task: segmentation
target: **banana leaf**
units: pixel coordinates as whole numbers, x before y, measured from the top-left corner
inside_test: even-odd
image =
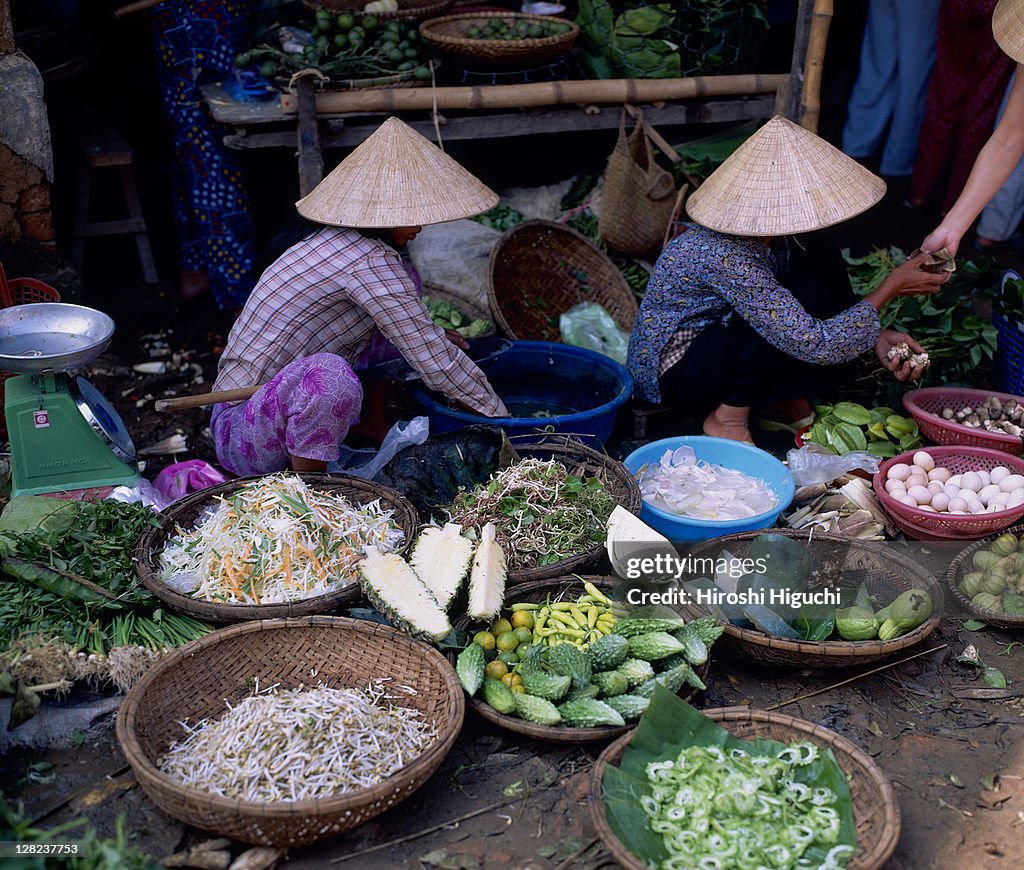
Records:
[[[807,641],[823,641],[831,635],[835,625],[835,608],[831,605],[824,603],[818,604],[806,604],[800,607],[798,616],[792,623],[793,628]]]
[[[650,793],[645,771],[649,763],[676,758],[680,751],[689,746],[717,746],[727,751],[737,746],[757,755],[773,755],[785,748],[784,743],[760,738],[750,741],[740,740],[663,687],[658,686],[623,756],[620,768],[606,767],[603,778],[603,800],[607,820],[613,832],[631,853],[653,868],[669,857],[660,836],[651,831],[648,818],[640,805],[640,798]],[[837,809],[841,820],[838,843],[856,846],[856,834],[851,793],[845,777],[830,749],[824,749],[813,763],[795,770],[795,779],[813,788],[822,787],[832,790],[838,797]],[[820,847],[811,847],[805,854],[810,866],[821,865],[828,851]]]

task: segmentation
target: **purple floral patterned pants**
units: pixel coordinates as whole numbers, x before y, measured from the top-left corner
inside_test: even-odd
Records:
[[[217,404],[212,412],[211,429],[218,459],[224,468],[239,476],[273,473],[290,468],[289,456],[330,462],[338,459],[340,446],[352,425],[358,422],[363,391],[359,379],[346,361],[335,354],[318,353],[295,361],[287,365],[245,402],[237,405]]]

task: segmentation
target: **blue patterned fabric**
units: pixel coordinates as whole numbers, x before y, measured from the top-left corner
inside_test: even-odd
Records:
[[[628,364],[639,398],[656,404],[662,401],[658,379],[661,354],[677,329],[686,328],[701,330],[714,323],[727,323],[738,314],[768,343],[797,360],[821,365],[848,363],[875,345],[880,329],[878,314],[870,303],[862,301],[829,319],[815,319],[778,280],[788,268],[787,240],[778,238],[770,244],[761,239],[727,236],[697,225],[668,244],[656,263],[637,316],[629,346]]]
[[[197,84],[208,78],[222,78],[232,70],[233,61],[245,37],[248,18],[248,3],[243,0],[168,0],[153,11],[161,92],[177,158],[175,212],[181,246],[181,269],[208,272],[217,305],[228,310],[242,307],[254,283],[253,227],[242,170],[222,139],[229,129],[214,122],[205,109]]]

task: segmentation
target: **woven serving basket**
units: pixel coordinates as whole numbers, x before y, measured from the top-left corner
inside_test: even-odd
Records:
[[[195,827],[248,843],[284,847],[309,844],[355,827],[403,801],[427,781],[444,760],[460,732],[465,710],[463,689],[444,657],[435,649],[387,626],[358,620],[319,616],[300,619],[253,622],[222,629],[164,656],[131,690],[119,710],[116,726],[117,738],[146,795],[166,814]],[[179,723],[222,715],[227,701],[234,703],[250,695],[257,679],[260,686],[280,685],[283,689],[322,684],[334,688],[363,688],[374,679],[390,677],[417,690],[400,703],[418,710],[437,728],[438,739],[420,756],[378,785],[339,797],[303,801],[266,803],[227,799],[182,785],[157,769],[156,762],[172,743],[186,734]]]
[[[199,491],[176,502],[160,515],[160,527],[148,527],[140,538],[135,549],[136,571],[148,590],[175,610],[186,613],[199,619],[217,623],[228,623],[248,620],[295,617],[328,612],[353,603],[361,597],[359,583],[353,582],[327,594],[288,603],[257,605],[233,605],[200,600],[170,589],[163,580],[159,557],[176,528],[190,529],[195,526],[205,511],[214,505],[216,496],[229,496],[244,485],[260,480],[262,475],[235,480]],[[361,479],[303,472],[300,477],[314,489],[342,496],[354,504],[361,505],[379,499],[382,505],[393,512],[392,520],[405,534],[405,550],[415,537],[419,526],[419,518],[415,509],[402,495],[387,487]]]
[[[949,567],[946,577],[947,584],[954,598],[963,609],[991,625],[1008,629],[1024,628],[1024,615],[1009,614],[1004,612],[984,609],[975,606],[970,599],[959,590],[959,583],[968,571],[965,569],[976,551],[986,548],[1000,535],[1010,533],[1020,536],[1024,531],[1024,525],[1018,525],[1011,528],[1003,530],[998,534],[973,543],[958,554]]]
[[[922,566],[893,550],[831,534],[802,530],[772,529],[725,536],[694,547],[690,554],[696,559],[724,545],[735,556],[743,558],[746,549],[736,545],[750,542],[767,532],[803,541],[829,542],[843,548],[846,569],[867,571],[865,584],[869,592],[886,606],[903,592],[914,588],[927,590],[934,604],[932,616],[920,626],[906,634],[888,641],[875,640],[857,641],[834,640],[824,641],[792,640],[770,636],[756,629],[745,629],[720,620],[725,632],[720,642],[746,660],[760,664],[797,667],[850,667],[875,662],[921,642],[939,626],[942,597],[941,586]],[[709,615],[694,603],[681,606],[690,619]]]
[[[488,264],[487,289],[491,310],[502,331],[512,339],[560,341],[559,315],[580,302],[595,302],[604,307],[620,327],[628,331],[632,330],[638,309],[636,298],[622,274],[610,259],[583,235],[564,225],[542,220],[530,220],[519,224],[504,233],[492,250]]]
[[[556,460],[566,467],[570,474],[587,478],[597,476],[617,503],[634,515],[640,515],[641,495],[635,479],[621,463],[567,436],[554,434],[539,439],[534,435],[509,438],[512,445],[521,459]],[[604,551],[604,542],[592,544],[583,552],[547,565],[509,571],[506,583],[510,586],[565,575],[597,562]]]
[[[703,714],[740,739],[749,740],[764,738],[786,743],[806,739],[821,748],[831,749],[850,786],[858,847],[847,866],[848,870],[876,870],[884,865],[896,848],[901,830],[900,809],[892,786],[877,764],[866,754],[849,741],[830,730],[798,718],[742,707],[702,710]],[[632,738],[630,733],[622,736],[604,750],[593,766],[590,780],[589,809],[596,830],[605,847],[626,870],[648,870],[648,866],[627,850],[611,829],[605,814],[602,783],[606,766],[619,764]]]
[[[514,23],[541,24],[551,22],[551,17],[519,13],[493,12],[479,12],[450,15],[432,19],[420,28],[421,36],[442,55],[449,58],[481,65],[542,65],[557,61],[571,50],[579,34],[579,27],[572,21],[557,19],[570,28],[566,33],[542,37],[507,40],[467,37],[467,31],[472,27],[483,27],[496,18]]]
[[[539,740],[562,743],[598,742],[614,739],[632,730],[633,724],[621,727],[605,726],[590,728],[576,728],[537,725],[510,715],[502,714],[479,698],[473,698],[468,701],[471,708],[483,718],[507,730]],[[583,592],[582,582],[587,579],[606,594],[614,590],[621,581],[616,578],[596,576],[575,576],[553,578],[524,584],[510,591],[506,598],[506,606],[519,602],[544,602],[550,597],[551,601],[574,600]],[[698,689],[688,685],[679,693],[682,698],[689,700],[697,695]],[[467,615],[455,622],[455,627],[469,630],[474,623]],[[698,675],[704,680],[710,667],[710,660],[696,670]],[[458,651],[448,651],[449,660],[454,664]]]
[[[1006,528],[1024,516],[1024,505],[1013,509],[973,515],[928,512],[902,504],[885,491],[884,485],[889,468],[898,463],[911,464],[915,450],[882,462],[873,479],[873,488],[878,499],[897,527],[910,538],[927,541],[976,540]],[[1016,474],[1024,474],[1024,458],[988,448],[952,446],[929,447],[927,451],[934,459],[936,465],[948,468],[956,475],[969,471],[988,470],[1004,465]]]
[[[1024,398],[1006,393],[962,388],[935,387],[910,391],[903,398],[904,406],[917,422],[921,433],[930,440],[940,445],[991,448],[1015,455],[1024,454],[1024,439],[1018,436],[972,428],[942,417],[942,411],[948,407],[958,410],[967,405],[974,407],[994,395],[1002,401],[1013,399],[1024,405]]]
[[[453,0],[398,0],[398,10],[393,12],[384,12],[364,13],[363,9],[369,0],[303,0],[304,5],[310,8],[324,8],[339,13],[349,12],[355,15],[371,15],[379,20],[417,22],[441,15],[452,5]]]

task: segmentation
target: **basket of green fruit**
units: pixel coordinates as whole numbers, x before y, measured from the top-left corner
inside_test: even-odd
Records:
[[[757,563],[764,559],[765,571],[748,573],[739,578],[720,572],[714,579],[701,577],[685,582],[688,600],[681,608],[690,619],[715,615],[724,630],[723,642],[746,660],[762,664],[796,667],[848,667],[877,661],[923,641],[938,626],[942,589],[925,568],[889,548],[818,531],[773,529],[769,532],[743,532],[699,544],[690,553],[694,560],[736,560]]]
[[[999,534],[976,542],[961,551],[951,564],[947,574],[947,583],[957,601],[963,608],[991,625],[1004,628],[1024,628],[1024,525],[1017,525]]]
[[[513,588],[498,618],[489,624],[476,624],[467,617],[454,623],[469,633],[471,641],[461,653],[449,652],[471,706],[481,717],[511,731],[545,741],[573,743],[610,740],[626,732],[645,711],[657,684],[689,698],[705,687],[702,678],[707,675],[710,648],[722,631],[711,619],[687,621],[676,611],[666,612],[667,618],[635,618],[607,596],[619,581],[613,578],[571,576],[526,583]]]
[[[552,17],[516,13],[483,12],[451,15],[435,18],[423,24],[420,29],[421,36],[444,57],[475,64],[499,66],[512,64],[527,65],[538,65],[557,61],[571,50],[579,34],[579,27],[573,22]]]
[[[443,13],[452,5],[453,0],[368,0],[304,0],[304,4],[308,7],[338,14],[347,14],[351,15],[370,14],[384,20],[418,22]]]

